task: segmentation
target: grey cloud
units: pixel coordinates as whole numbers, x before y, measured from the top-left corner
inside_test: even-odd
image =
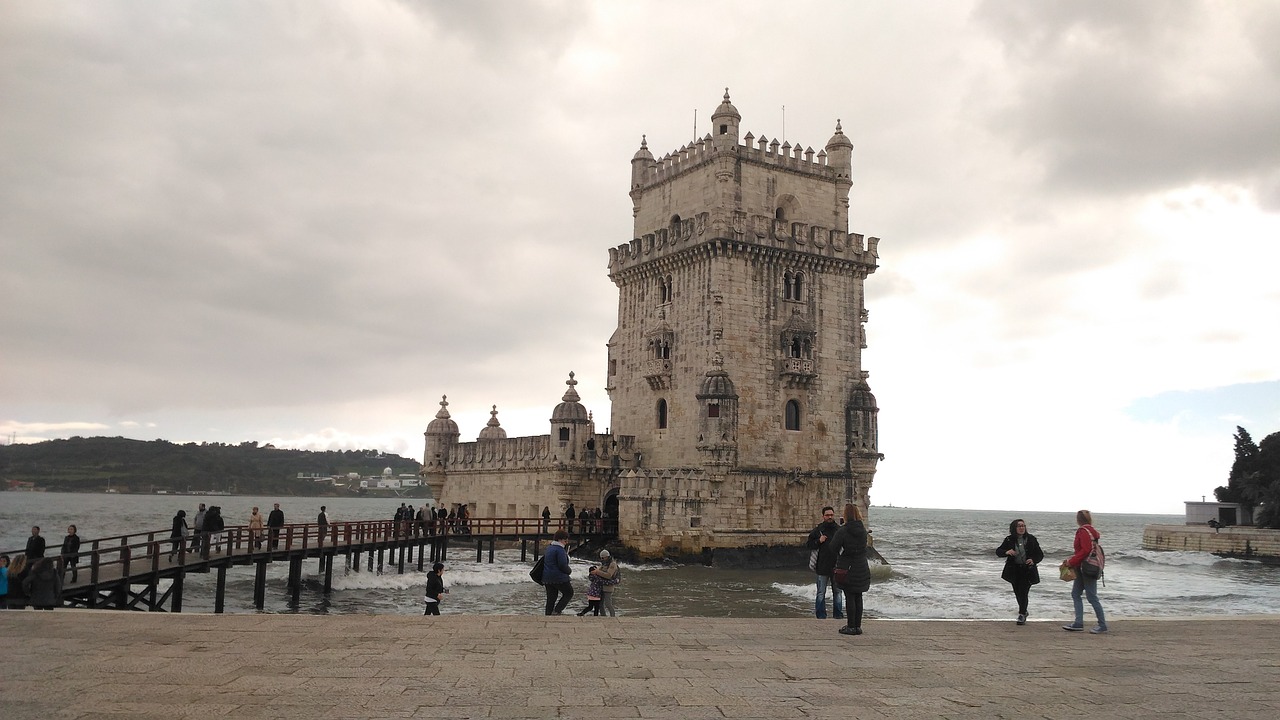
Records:
[[[1271,143],[1260,153],[1259,138],[1270,136],[1280,121],[1280,73],[1276,72],[1274,40],[1249,30],[1257,24],[1275,26],[1280,9],[1262,6],[1177,3],[1070,3],[1051,6],[987,2],[974,15],[996,33],[1009,55],[1013,94],[990,114],[989,129],[1043,161],[1047,186],[1076,195],[1153,192],[1199,182],[1237,183],[1253,187],[1280,161],[1280,144]],[[1226,53],[1215,51],[1212,43],[1233,43]],[[1230,66],[1213,60],[1230,57]]]

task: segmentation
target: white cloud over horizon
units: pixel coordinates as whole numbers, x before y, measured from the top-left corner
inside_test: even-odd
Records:
[[[373,1],[361,3],[9,3],[0,8],[0,152],[0,433],[19,442],[89,434],[337,449],[376,448],[420,459],[423,432],[445,394],[465,437],[479,433],[494,403],[509,435],[543,434],[571,370],[601,432],[609,425],[604,346],[613,330],[618,296],[606,275],[607,249],[630,240],[629,161],[643,133],[659,156],[690,140],[695,107],[702,134],[726,84],[750,131],[785,136],[820,149],[839,117],[855,148],[850,231],[881,237],[881,267],[867,282],[870,316],[864,365],[881,406],[881,463],[872,502],[935,507],[1171,513],[1226,481],[1236,423],[1260,438],[1280,429],[1280,371],[1277,367],[1280,247],[1280,61],[1280,8],[1264,3],[1086,1],[1062,6],[988,1],[908,4],[716,2],[630,4],[547,0],[517,4]]]

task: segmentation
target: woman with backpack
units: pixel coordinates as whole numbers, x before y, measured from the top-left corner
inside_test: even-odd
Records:
[[[1040,582],[1037,566],[1044,559],[1044,554],[1035,536],[1028,533],[1025,521],[1021,519],[1015,519],[1010,524],[1009,529],[1010,533],[996,551],[996,556],[1004,559],[1005,563],[1001,577],[1012,585],[1019,609],[1016,624],[1020,626],[1025,625],[1029,610],[1029,591],[1031,586]]]
[[[1086,561],[1095,551],[1095,546],[1100,538],[1100,534],[1092,525],[1092,516],[1089,510],[1079,510],[1076,514],[1077,529],[1074,539],[1074,554],[1062,564],[1070,567],[1075,573],[1072,590],[1072,596],[1074,607],[1074,622],[1063,626],[1064,630],[1076,632],[1084,630],[1082,591],[1096,614],[1097,624],[1088,631],[1093,634],[1107,633],[1108,629],[1103,608],[1097,596],[1097,583],[1101,576],[1089,577],[1084,568]]]

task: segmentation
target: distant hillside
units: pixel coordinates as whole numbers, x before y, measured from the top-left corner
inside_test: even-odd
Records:
[[[27,482],[48,490],[98,492],[110,487],[121,492],[182,491],[230,491],[240,494],[322,494],[334,491],[326,484],[297,479],[298,473],[328,475],[357,473],[362,476],[379,475],[388,466],[397,474],[418,472],[420,463],[395,455],[382,455],[373,450],[316,452],[260,446],[255,442],[230,445],[218,443],[176,444],[161,440],[141,441],[115,437],[75,438],[37,443],[0,446],[0,489],[7,489],[12,481]]]

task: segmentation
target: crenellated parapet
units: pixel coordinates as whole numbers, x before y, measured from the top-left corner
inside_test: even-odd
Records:
[[[825,149],[815,152],[813,148],[785,141],[780,144],[777,138],[770,140],[762,134],[758,139],[749,131],[744,138],[745,143],[727,147],[718,147],[710,134],[640,166],[633,175],[632,190],[643,190],[673,180],[686,173],[726,156],[831,181],[839,177],[839,168],[828,164],[828,155]]]
[[[766,215],[735,211],[727,228],[721,232],[712,232],[709,213],[704,212],[670,227],[646,234],[609,250],[609,270],[611,275],[660,259],[672,258],[671,263],[677,263],[675,256],[687,250],[712,241],[730,240],[793,253],[833,259],[866,266],[872,271],[878,264],[879,238],[803,222],[790,222]],[[657,263],[654,272],[659,272],[667,263]]]
[[[450,449],[447,460],[439,466],[443,472],[503,470],[545,470],[563,466],[564,458],[559,457],[557,443],[553,443],[550,435],[541,435],[455,443]],[[616,457],[620,466],[628,467],[635,462],[634,437],[595,434],[588,444],[588,453],[576,463],[587,467],[611,467]]]

